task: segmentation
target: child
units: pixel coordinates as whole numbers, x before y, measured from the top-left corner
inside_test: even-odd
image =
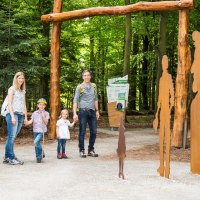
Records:
[[[35,148],[36,157],[36,161],[37,163],[41,163],[42,157],[44,157],[44,156],[40,142],[44,136],[43,135],[47,130],[47,126],[49,118],[49,114],[45,109],[47,103],[45,99],[44,98],[40,98],[37,103],[38,110],[34,111],[32,115],[31,120],[28,121],[27,124],[28,125],[32,123],[33,123],[34,142]]]
[[[67,139],[70,139],[69,127],[73,127],[75,123],[74,120],[71,124],[69,120],[67,120],[69,113],[67,109],[63,109],[61,112],[59,119],[57,122],[56,127],[57,125],[56,131],[58,140],[57,153],[57,158],[59,159],[66,158],[64,159],[68,158],[65,153],[65,147]]]

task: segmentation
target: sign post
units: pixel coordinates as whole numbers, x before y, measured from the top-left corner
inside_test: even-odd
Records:
[[[107,103],[108,108],[108,112],[109,122],[111,128],[117,127],[117,129],[120,125],[120,121],[121,117],[123,117],[125,113],[125,110],[128,104],[129,87],[128,80],[128,75],[125,75],[127,76],[117,78],[113,78],[108,80],[107,92],[108,104]]]

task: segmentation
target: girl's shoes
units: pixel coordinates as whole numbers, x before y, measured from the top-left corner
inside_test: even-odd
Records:
[[[62,158],[67,159],[69,157],[64,153],[62,153]]]
[[[62,159],[62,153],[58,153],[57,156],[58,159]]]
[[[63,159],[61,158],[67,159],[69,157],[64,153],[58,153],[57,156],[58,159]]]

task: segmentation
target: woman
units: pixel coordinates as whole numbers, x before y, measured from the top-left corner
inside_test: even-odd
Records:
[[[25,81],[25,77],[23,72],[17,72],[14,77],[13,81],[13,85],[8,89],[8,112],[6,115],[6,119],[8,131],[8,135],[5,147],[5,157],[3,162],[4,164],[17,165],[21,164],[21,166],[24,162],[19,160],[15,155],[14,152],[14,141],[16,137],[20,131],[24,121],[25,125],[27,122],[27,113],[25,97],[26,89]]]

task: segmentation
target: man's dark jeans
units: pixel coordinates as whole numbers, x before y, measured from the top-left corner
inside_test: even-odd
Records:
[[[88,151],[94,150],[94,146],[96,138],[97,126],[96,112],[95,111],[90,109],[91,110],[80,109],[79,112],[78,116],[79,120],[79,149],[80,151],[85,150],[84,145],[84,140],[86,131],[87,123],[88,123],[90,131],[90,135],[89,142]]]

